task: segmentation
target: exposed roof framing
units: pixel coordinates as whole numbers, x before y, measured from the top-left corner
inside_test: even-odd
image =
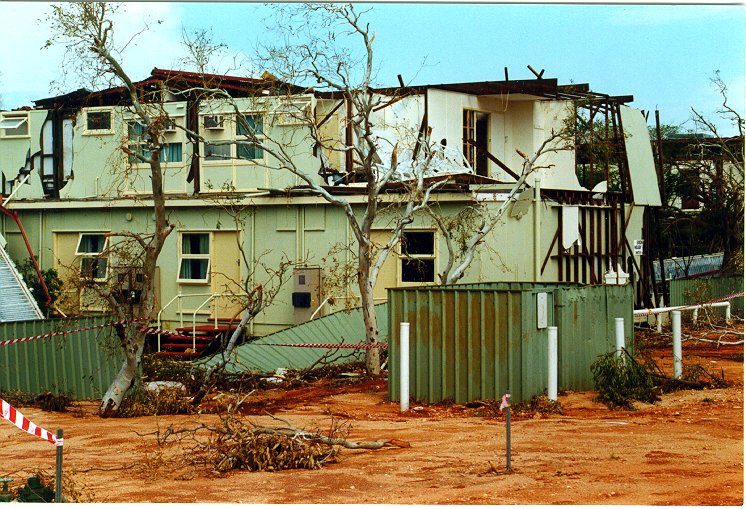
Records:
[[[272,95],[293,93],[291,94],[308,93],[307,89],[288,83],[283,82],[270,75],[261,79],[255,78],[209,74],[154,68],[151,72],[151,76],[133,84],[143,94],[158,92],[166,82],[169,88],[174,91],[204,88],[219,88],[225,90],[234,97],[248,97],[261,94],[267,89]],[[37,108],[55,108],[63,106],[71,107],[80,106],[99,106],[125,104],[130,101],[126,87],[121,86],[98,91],[91,91],[83,88],[71,93],[33,101]]]

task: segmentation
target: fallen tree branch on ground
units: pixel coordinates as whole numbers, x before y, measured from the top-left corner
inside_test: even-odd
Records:
[[[216,425],[200,424],[189,428],[177,429],[169,428],[155,433],[159,449],[166,447],[167,441],[180,447],[182,451],[177,453],[185,463],[205,466],[213,471],[222,472],[233,470],[266,471],[276,471],[295,468],[316,469],[337,456],[340,448],[376,450],[386,447],[411,447],[408,442],[396,439],[378,439],[370,441],[355,441],[346,439],[351,427],[348,423],[339,423],[333,416],[327,433],[300,429],[286,420],[268,413],[271,418],[284,424],[277,427],[256,425],[231,412]]]

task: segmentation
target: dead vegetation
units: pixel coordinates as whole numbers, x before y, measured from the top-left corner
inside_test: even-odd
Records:
[[[226,415],[215,425],[202,424],[194,427],[176,429],[172,427],[154,433],[158,448],[155,454],[150,454],[143,463],[151,466],[153,471],[168,464],[202,468],[209,472],[221,474],[233,470],[260,471],[276,471],[292,469],[317,469],[336,458],[342,448],[375,450],[387,447],[410,447],[407,442],[394,439],[382,439],[370,441],[355,441],[347,439],[352,428],[350,423],[341,421],[332,415],[329,416],[329,425],[325,433],[319,430],[309,431],[298,428],[285,419],[268,414],[277,426],[259,425],[232,411]],[[170,459],[165,461],[166,453]]]

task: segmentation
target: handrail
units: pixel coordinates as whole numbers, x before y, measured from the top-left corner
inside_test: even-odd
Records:
[[[161,350],[161,336],[160,332],[162,323],[161,320],[162,313],[172,304],[178,300],[178,311],[180,328],[184,328],[184,311],[182,306],[183,298],[192,297],[208,296],[196,309],[192,314],[192,328],[193,348],[196,352],[196,316],[203,307],[217,297],[230,296],[236,294],[227,292],[215,293],[199,292],[201,293],[185,294],[180,292],[167,303],[159,310],[157,317],[157,327],[158,331],[157,338],[157,346],[159,353]],[[214,327],[218,328],[218,316],[215,312],[214,321]]]
[[[229,295],[234,295],[231,293],[221,292],[223,293],[215,293],[209,294],[208,298],[201,304],[196,309],[193,314],[192,325],[193,351],[196,351],[196,316],[200,309],[210,302],[216,297],[219,297]],[[217,313],[215,313],[214,320],[214,328],[218,328],[218,320]]]
[[[161,316],[168,306],[169,306],[176,300],[181,298],[182,294],[180,292],[174,296],[171,300],[160,309],[157,315],[157,321],[156,321],[158,333],[157,334],[157,351],[160,352],[161,350],[161,336],[160,332],[161,328]]]

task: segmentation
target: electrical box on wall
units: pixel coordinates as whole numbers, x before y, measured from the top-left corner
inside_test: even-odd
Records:
[[[293,286],[292,299],[294,323],[299,324],[308,321],[321,304],[321,286],[322,280],[321,269],[317,267],[294,268],[293,275]],[[321,316],[320,312],[315,316]]]

